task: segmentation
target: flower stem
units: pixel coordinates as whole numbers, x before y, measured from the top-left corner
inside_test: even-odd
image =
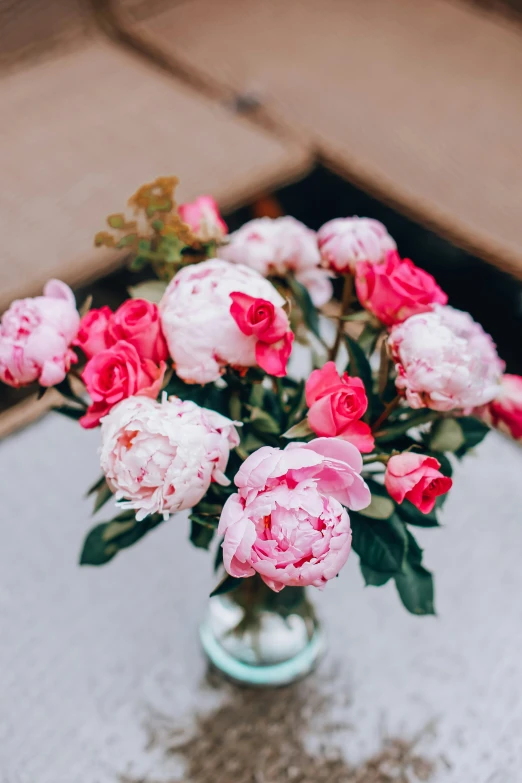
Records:
[[[329,359],[335,361],[344,331],[344,321],[341,319],[349,312],[353,294],[353,276],[349,273],[344,276],[344,282],[342,294],[341,309],[340,316],[338,322],[337,331],[334,343],[329,354]]]
[[[386,420],[389,416],[398,406],[401,398],[398,394],[385,408],[384,410],[372,426],[372,431],[374,432],[378,431],[381,426]]]
[[[367,455],[363,455],[363,464],[366,465],[379,462],[385,465],[387,464],[390,458],[390,455],[378,455],[371,454]]]

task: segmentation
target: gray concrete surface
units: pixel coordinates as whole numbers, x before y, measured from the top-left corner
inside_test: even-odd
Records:
[[[82,537],[91,524],[89,503],[81,498],[88,484],[97,477],[97,432],[85,432],[53,413],[0,445],[1,509],[0,578],[0,780],[4,783],[114,783],[121,780],[229,783],[233,780],[273,783],[299,778],[293,766],[274,778],[259,770],[255,752],[243,765],[241,774],[196,772],[191,753],[205,754],[197,732],[223,729],[220,754],[231,760],[241,751],[237,728],[252,719],[251,710],[265,709],[271,698],[206,679],[196,631],[212,579],[208,555],[188,545],[185,517],[175,518],[102,569],[80,569],[76,564]],[[281,712],[258,720],[259,752],[271,742],[282,755],[294,742],[307,760],[339,753],[354,767],[380,749],[386,737],[419,738],[418,751],[435,763],[434,783],[519,783],[522,779],[522,451],[494,434],[457,470],[455,487],[446,507],[443,530],[418,531],[428,564],[436,573],[438,618],[410,617],[400,605],[393,588],[364,589],[355,556],[322,594],[316,593],[318,608],[330,636],[330,650],[315,676],[290,690],[272,695]],[[389,781],[389,777],[352,778],[347,771],[334,779]],[[288,715],[298,727],[294,736],[286,736]],[[305,780],[334,780],[316,773]],[[176,745],[180,754],[164,752]]]

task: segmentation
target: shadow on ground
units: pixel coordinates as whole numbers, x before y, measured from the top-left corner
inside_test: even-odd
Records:
[[[174,755],[181,761],[185,771],[183,783],[314,783],[415,783],[429,780],[435,770],[434,762],[422,756],[416,749],[420,736],[413,741],[396,738],[385,739],[377,753],[360,765],[350,766],[343,756],[341,748],[331,745],[328,740],[341,729],[350,730],[349,724],[332,724],[328,717],[330,697],[319,692],[316,681],[310,681],[282,689],[266,691],[224,686],[216,674],[210,673],[208,685],[226,689],[226,702],[214,711],[196,718],[194,731],[188,739],[185,731],[162,732],[161,736],[151,730],[151,747],[160,747],[166,757]],[[311,752],[304,737],[313,734],[326,738],[315,753]],[[132,779],[123,777],[120,783],[157,783],[148,779]]]

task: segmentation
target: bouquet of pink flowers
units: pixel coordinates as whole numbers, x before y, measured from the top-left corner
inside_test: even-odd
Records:
[[[175,178],[163,178],[141,188],[129,202],[135,216],[113,215],[95,243],[127,251],[132,270],[152,270],[153,279],[138,283],[115,313],[106,306],[78,313],[72,291],[62,282],[50,280],[40,297],[15,301],[2,318],[0,330],[0,380],[15,387],[38,383],[42,392],[54,386],[65,398],[58,410],[88,428],[99,427],[102,477],[92,488],[95,511],[106,505],[116,509],[113,518],[94,527],[85,539],[80,563],[100,566],[134,543],[177,512],[189,509],[190,542],[206,549],[218,538],[216,569],[225,569],[214,594],[224,594],[256,576],[273,591],[312,585],[321,588],[341,570],[354,549],[366,584],[380,586],[393,579],[404,606],[414,614],[434,613],[433,580],[414,536],[415,527],[434,527],[452,482],[452,464],[480,442],[492,425],[522,439],[522,378],[506,375],[492,340],[468,314],[452,308],[433,277],[400,255],[385,227],[375,220],[353,217],[331,220],[317,234],[292,217],[254,219],[231,235],[210,196],[177,207],[174,200]],[[343,277],[342,302],[333,301],[332,278]]]

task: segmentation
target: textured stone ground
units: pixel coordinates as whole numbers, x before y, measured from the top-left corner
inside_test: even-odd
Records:
[[[323,594],[317,594],[317,605],[330,636],[330,650],[316,675],[295,687],[270,694],[239,690],[208,677],[195,633],[211,582],[209,557],[187,545],[185,518],[174,519],[101,570],[80,569],[75,565],[82,537],[92,522],[83,491],[97,476],[97,433],[83,433],[70,422],[52,415],[0,444],[2,542],[0,548],[0,780],[4,783],[118,783],[122,781],[209,783],[408,783],[429,778],[430,783],[518,783],[522,766],[522,658],[522,513],[522,451],[494,434],[458,469],[455,489],[446,506],[443,530],[420,532],[428,566],[436,571],[438,618],[412,618],[401,608],[392,586],[377,590],[363,587],[355,557]]]

